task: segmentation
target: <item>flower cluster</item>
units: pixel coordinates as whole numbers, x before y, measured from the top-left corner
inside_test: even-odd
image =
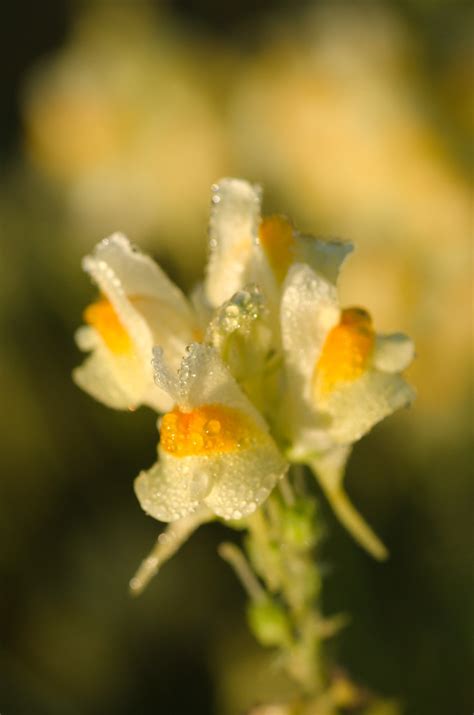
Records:
[[[153,571],[199,523],[218,517],[231,522],[245,519],[259,508],[279,482],[284,484],[290,463],[306,464],[312,469],[342,522],[375,557],[384,558],[385,548],[349,502],[342,488],[344,469],[352,445],[384,417],[413,400],[413,391],[400,374],[413,358],[413,343],[402,334],[376,335],[369,313],[360,307],[340,307],[336,288],[339,271],[352,246],[346,242],[324,241],[299,233],[284,216],[261,217],[261,189],[244,181],[227,177],[212,187],[209,262],[205,279],[188,300],[152,259],[134,248],[122,234],[115,234],[99,243],[92,255],[85,258],[83,265],[100,291],[100,298],[85,309],[84,324],[76,334],[79,347],[90,354],[73,375],[79,386],[110,407],[128,410],[145,404],[160,413],[158,459],[155,465],[137,477],[134,488],[144,512],[171,525],[161,539],[161,551],[145,568]]]

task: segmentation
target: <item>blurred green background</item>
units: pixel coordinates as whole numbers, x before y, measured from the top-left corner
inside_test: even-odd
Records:
[[[155,416],[144,408],[133,415],[109,411],[76,389],[69,375],[81,358],[72,337],[94,292],[80,268],[80,258],[102,237],[118,229],[152,253],[183,287],[190,288],[203,273],[210,184],[225,174],[263,182],[266,211],[286,212],[303,231],[354,240],[357,250],[345,268],[341,284],[345,304],[366,304],[380,330],[402,330],[414,336],[419,354],[409,376],[419,391],[416,406],[379,426],[357,446],[348,471],[348,491],[392,551],[388,564],[375,564],[353,543],[324,506],[327,535],[320,552],[325,572],[325,610],[351,613],[351,622],[332,646],[339,662],[361,683],[401,703],[407,715],[453,715],[473,712],[474,696],[473,484],[468,443],[473,407],[469,378],[472,362],[469,144],[473,115],[472,9],[461,0],[404,0],[389,3],[202,1],[65,3],[58,0],[37,4],[9,3],[4,13],[0,202],[2,260],[0,264],[0,374],[2,378],[0,513],[0,712],[4,715],[162,715],[237,715],[259,700],[277,699],[286,686],[246,632],[240,587],[215,552],[225,528],[203,527],[137,601],[129,597],[126,583],[158,534],[159,525],[142,514],[131,489],[134,475],[154,461],[156,438]]]

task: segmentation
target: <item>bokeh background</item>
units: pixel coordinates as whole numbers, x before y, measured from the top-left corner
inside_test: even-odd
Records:
[[[325,573],[325,611],[351,613],[351,620],[331,649],[356,680],[401,704],[406,715],[453,715],[472,712],[474,701],[473,483],[468,443],[473,407],[469,378],[472,360],[469,145],[473,116],[472,10],[461,0],[401,0],[393,2],[220,2],[213,0],[144,3],[138,0],[73,3],[49,0],[42,3],[8,3],[3,10],[0,208],[2,259],[0,265],[0,373],[2,381],[0,511],[0,712],[4,715],[237,715],[258,701],[284,696],[286,685],[246,632],[241,589],[215,550],[226,531],[220,526],[203,527],[137,601],[128,597],[127,582],[160,529],[141,512],[132,491],[132,478],[155,459],[155,416],[144,408],[133,415],[109,411],[80,392],[71,382],[70,371],[81,359],[72,337],[94,292],[80,268],[80,258],[101,238],[119,228],[154,255],[185,289],[197,282],[204,266],[210,183],[227,174],[264,183],[266,209],[288,213],[303,231],[353,240],[358,250],[346,265],[341,287],[345,304],[366,304],[380,330],[402,330],[414,336],[419,356],[409,374],[419,393],[415,407],[379,426],[356,447],[346,479],[351,495],[392,551],[388,564],[374,564],[345,534],[322,502],[327,534],[319,553]]]

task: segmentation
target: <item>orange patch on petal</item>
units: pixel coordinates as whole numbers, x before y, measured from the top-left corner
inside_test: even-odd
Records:
[[[214,404],[201,406],[189,412],[183,412],[177,407],[163,416],[160,428],[160,445],[162,449],[177,457],[210,455],[238,450],[245,448],[258,439],[259,433],[255,427],[246,416],[237,410],[226,406]]]
[[[132,342],[128,333],[119,318],[111,303],[105,297],[96,302],[88,305],[83,314],[85,322],[93,327],[101,336],[108,348],[115,354],[123,354],[132,351]]]
[[[295,246],[293,226],[285,216],[275,215],[264,218],[261,223],[259,229],[259,236],[260,242],[264,249],[271,267],[278,281],[282,282],[294,257],[294,250]]]
[[[324,344],[321,355],[315,367],[313,378],[313,387],[319,395],[326,395],[342,383],[351,382],[361,376],[367,367],[373,351],[375,340],[375,336],[370,315],[364,310],[360,308],[350,308],[342,311],[340,322],[329,333]]]

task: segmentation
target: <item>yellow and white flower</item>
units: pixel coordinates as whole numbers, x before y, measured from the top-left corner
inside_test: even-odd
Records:
[[[135,481],[135,491],[143,510],[160,521],[169,522],[150,554],[142,563],[130,583],[131,592],[139,594],[165,561],[169,559],[201,524],[218,516],[229,521],[250,516],[266,499],[280,478],[284,476],[288,466],[269,433],[268,427],[259,412],[248,399],[221,358],[218,350],[219,338],[233,332],[234,325],[224,325],[226,305],[207,331],[214,336],[217,347],[195,343],[190,345],[177,376],[169,369],[159,348],[155,349],[155,378],[159,386],[169,395],[174,406],[160,421],[160,440],[157,463],[149,470],[141,473]],[[228,307],[239,305],[238,297],[236,302],[228,301]]]
[[[336,281],[339,269],[345,257],[352,249],[352,244],[339,241],[325,241],[299,233],[287,218],[281,215],[261,216],[261,187],[239,179],[225,178],[213,186],[212,206],[210,224],[210,255],[205,290],[209,303],[216,308],[249,283],[256,283],[264,294],[271,311],[277,312],[282,284],[291,265],[295,262],[307,263],[332,282]]]
[[[162,417],[160,425],[159,461],[148,471],[141,473],[135,483],[135,489],[142,508],[153,517],[165,522],[172,522],[206,508],[208,512],[224,519],[240,519],[254,512],[265,500],[275,485],[287,470],[287,464],[269,433],[267,425],[236,382],[214,348],[195,343],[190,346],[177,376],[168,367],[159,349],[155,350],[155,378],[161,389],[169,395],[174,407]]]
[[[73,374],[77,383],[96,398],[115,408],[133,408],[144,403],[164,414],[159,423],[160,438],[157,463],[135,480],[135,492],[144,511],[169,525],[151,556],[144,562],[131,587],[140,591],[152,574],[202,522],[212,519],[237,520],[248,517],[262,504],[288,468],[287,460],[310,465],[340,520],[361,544],[378,558],[386,557],[386,549],[350,503],[342,487],[345,465],[353,444],[388,414],[411,402],[414,393],[401,374],[413,358],[413,343],[402,334],[376,335],[369,314],[361,308],[340,308],[336,286],[340,268],[352,245],[337,241],[323,241],[298,233],[284,216],[261,217],[261,189],[242,180],[226,178],[213,187],[210,229],[210,258],[206,279],[190,303],[150,258],[132,248],[126,238],[118,233],[100,243],[83,264],[104,297],[85,310],[85,323],[76,336],[80,347],[93,352]]]
[[[73,373],[76,383],[95,398],[109,406],[118,409],[133,409],[143,403],[161,412],[171,407],[170,396],[154,384],[151,366],[152,349],[155,344],[162,346],[170,363],[177,367],[187,344],[197,337],[197,320],[186,298],[151,258],[133,248],[126,237],[117,233],[99,243],[92,254],[84,259],[83,268],[89,274],[101,293],[99,300],[88,306],[84,312],[85,325],[77,331],[76,340],[82,350],[92,353]]]
[[[384,557],[385,549],[351,506],[342,490],[344,467],[352,445],[386,416],[412,401],[415,393],[400,374],[413,359],[414,349],[412,341],[402,334],[376,335],[369,314],[362,308],[340,308],[335,285],[308,265],[297,263],[292,266],[285,281],[281,304],[282,338],[290,399],[286,421],[292,446],[290,451],[294,460],[310,463],[340,518],[359,540],[376,556]]]

